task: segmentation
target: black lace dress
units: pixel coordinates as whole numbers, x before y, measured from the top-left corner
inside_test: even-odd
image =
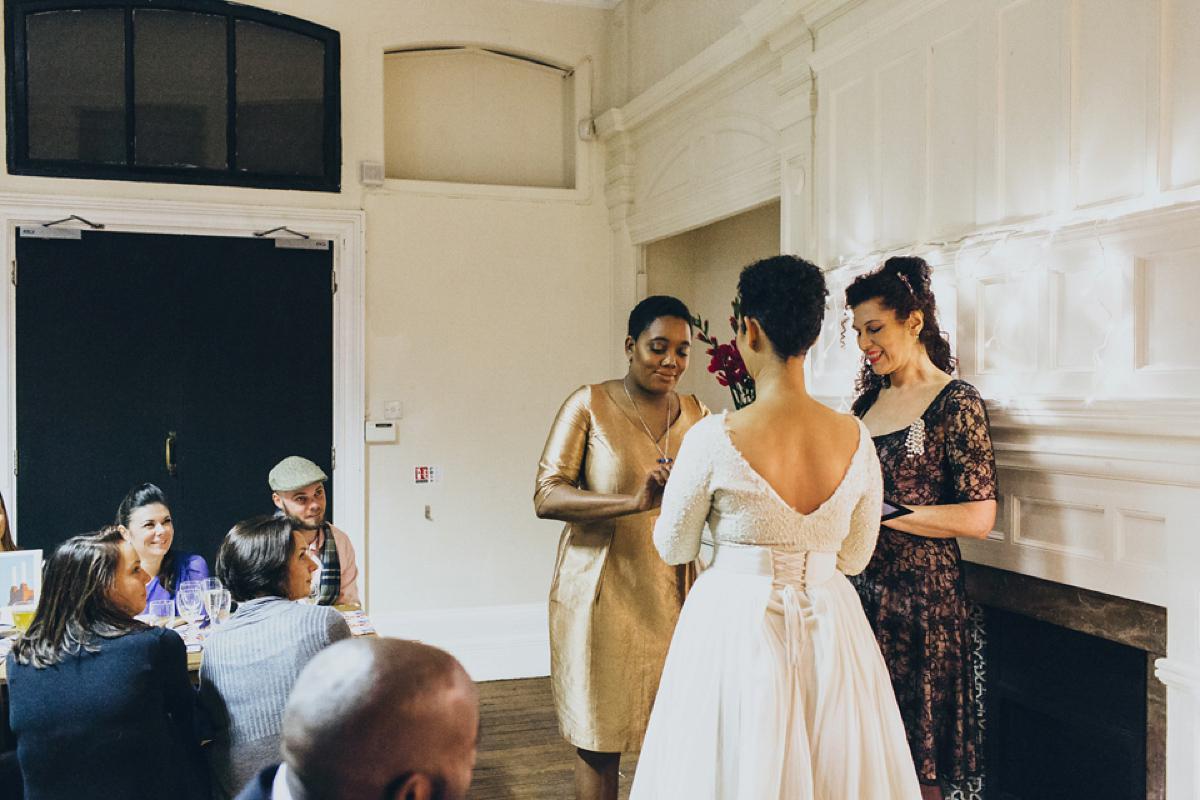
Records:
[[[920,782],[960,781],[981,772],[981,741],[970,660],[969,610],[957,540],[918,537],[882,526],[872,561],[861,574],[852,578],[889,669]],[[997,497],[995,464],[987,414],[979,393],[965,381],[951,380],[916,422],[907,428],[873,438],[883,471],[885,500],[904,505],[939,505],[993,499]]]

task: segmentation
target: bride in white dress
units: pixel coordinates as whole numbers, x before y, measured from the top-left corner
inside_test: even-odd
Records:
[[[819,331],[827,295],[821,270],[800,258],[781,255],[746,267],[738,283],[741,321],[737,342],[757,390],[757,400],[745,409],[701,420],[687,433],[667,484],[653,540],[667,563],[684,563],[696,558],[706,522],[715,543],[715,556],[688,595],[674,634],[632,787],[632,800],[921,800],[919,786],[888,673],[858,598],[845,576],[862,571],[872,555],[881,513],[882,481],[874,446],[863,424],[812,399],[805,389],[804,360]]]

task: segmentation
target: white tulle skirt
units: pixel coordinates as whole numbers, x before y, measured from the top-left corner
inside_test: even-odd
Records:
[[[836,571],[834,554],[785,552],[759,547],[722,545],[689,594],[676,627],[632,787],[631,800],[920,800],[920,789],[886,667],[857,596],[846,577]]]

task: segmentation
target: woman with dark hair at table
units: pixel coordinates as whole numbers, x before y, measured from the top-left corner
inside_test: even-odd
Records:
[[[118,509],[116,521],[126,539],[132,544],[140,559],[148,577],[146,611],[151,601],[174,598],[176,589],[181,582],[202,580],[209,577],[208,565],[200,555],[179,552],[174,546],[174,525],[165,494],[155,484],[145,483],[131,490],[122,501]]]
[[[2,495],[0,495],[0,552],[5,552],[14,551],[19,549],[13,537],[10,523],[5,503]]]
[[[949,342],[940,329],[928,264],[919,257],[892,257],[874,272],[857,277],[846,290],[846,304],[852,311],[858,346],[864,355],[852,410],[871,432],[884,477],[885,499],[912,512],[883,523],[872,559],[854,582],[890,672],[925,799],[941,799],[941,782],[957,782],[981,773],[981,735],[970,655],[969,609],[957,537],[985,538],[991,530],[996,513],[996,469],[987,413],[980,394],[969,384],[953,377],[955,362]]]
[[[318,566],[309,555],[302,536],[285,517],[263,515],[237,524],[227,534],[217,554],[217,574],[239,606],[234,614],[207,637],[200,675],[200,696],[212,719],[214,734],[209,757],[216,797],[233,797],[264,767],[278,763],[283,709],[293,684],[306,663],[328,644],[351,636],[348,624],[336,608],[292,602],[309,596],[311,576]]]
[[[148,626],[133,617],[144,608],[147,577],[134,550],[115,526],[74,537],[59,546],[47,561],[38,609],[28,631],[17,639],[7,660],[11,727],[15,734],[26,800],[71,800],[84,797],[129,800],[169,797],[199,800],[208,796],[208,785],[193,727],[195,695],[188,676],[186,650],[182,639],[172,630]]]

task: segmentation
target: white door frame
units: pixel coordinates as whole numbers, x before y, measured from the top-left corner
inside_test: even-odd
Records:
[[[346,531],[360,556],[364,573],[359,585],[365,587],[366,522],[364,417],[365,401],[365,351],[364,284],[365,256],[364,213],[360,211],[73,197],[0,194],[0,220],[5,234],[0,239],[4,277],[4,302],[0,310],[0,349],[6,357],[0,403],[5,423],[0,428],[0,456],[8,461],[0,469],[0,487],[20,537],[19,504],[13,467],[16,443],[15,368],[15,289],[11,279],[15,258],[16,231],[19,225],[39,224],[77,215],[110,231],[163,234],[246,237],[279,226],[332,241],[338,291],[334,294],[333,426],[336,466],[332,477],[337,506],[337,525]],[[262,487],[265,508],[270,501],[265,474]],[[61,226],[86,228],[84,224],[73,220]]]

